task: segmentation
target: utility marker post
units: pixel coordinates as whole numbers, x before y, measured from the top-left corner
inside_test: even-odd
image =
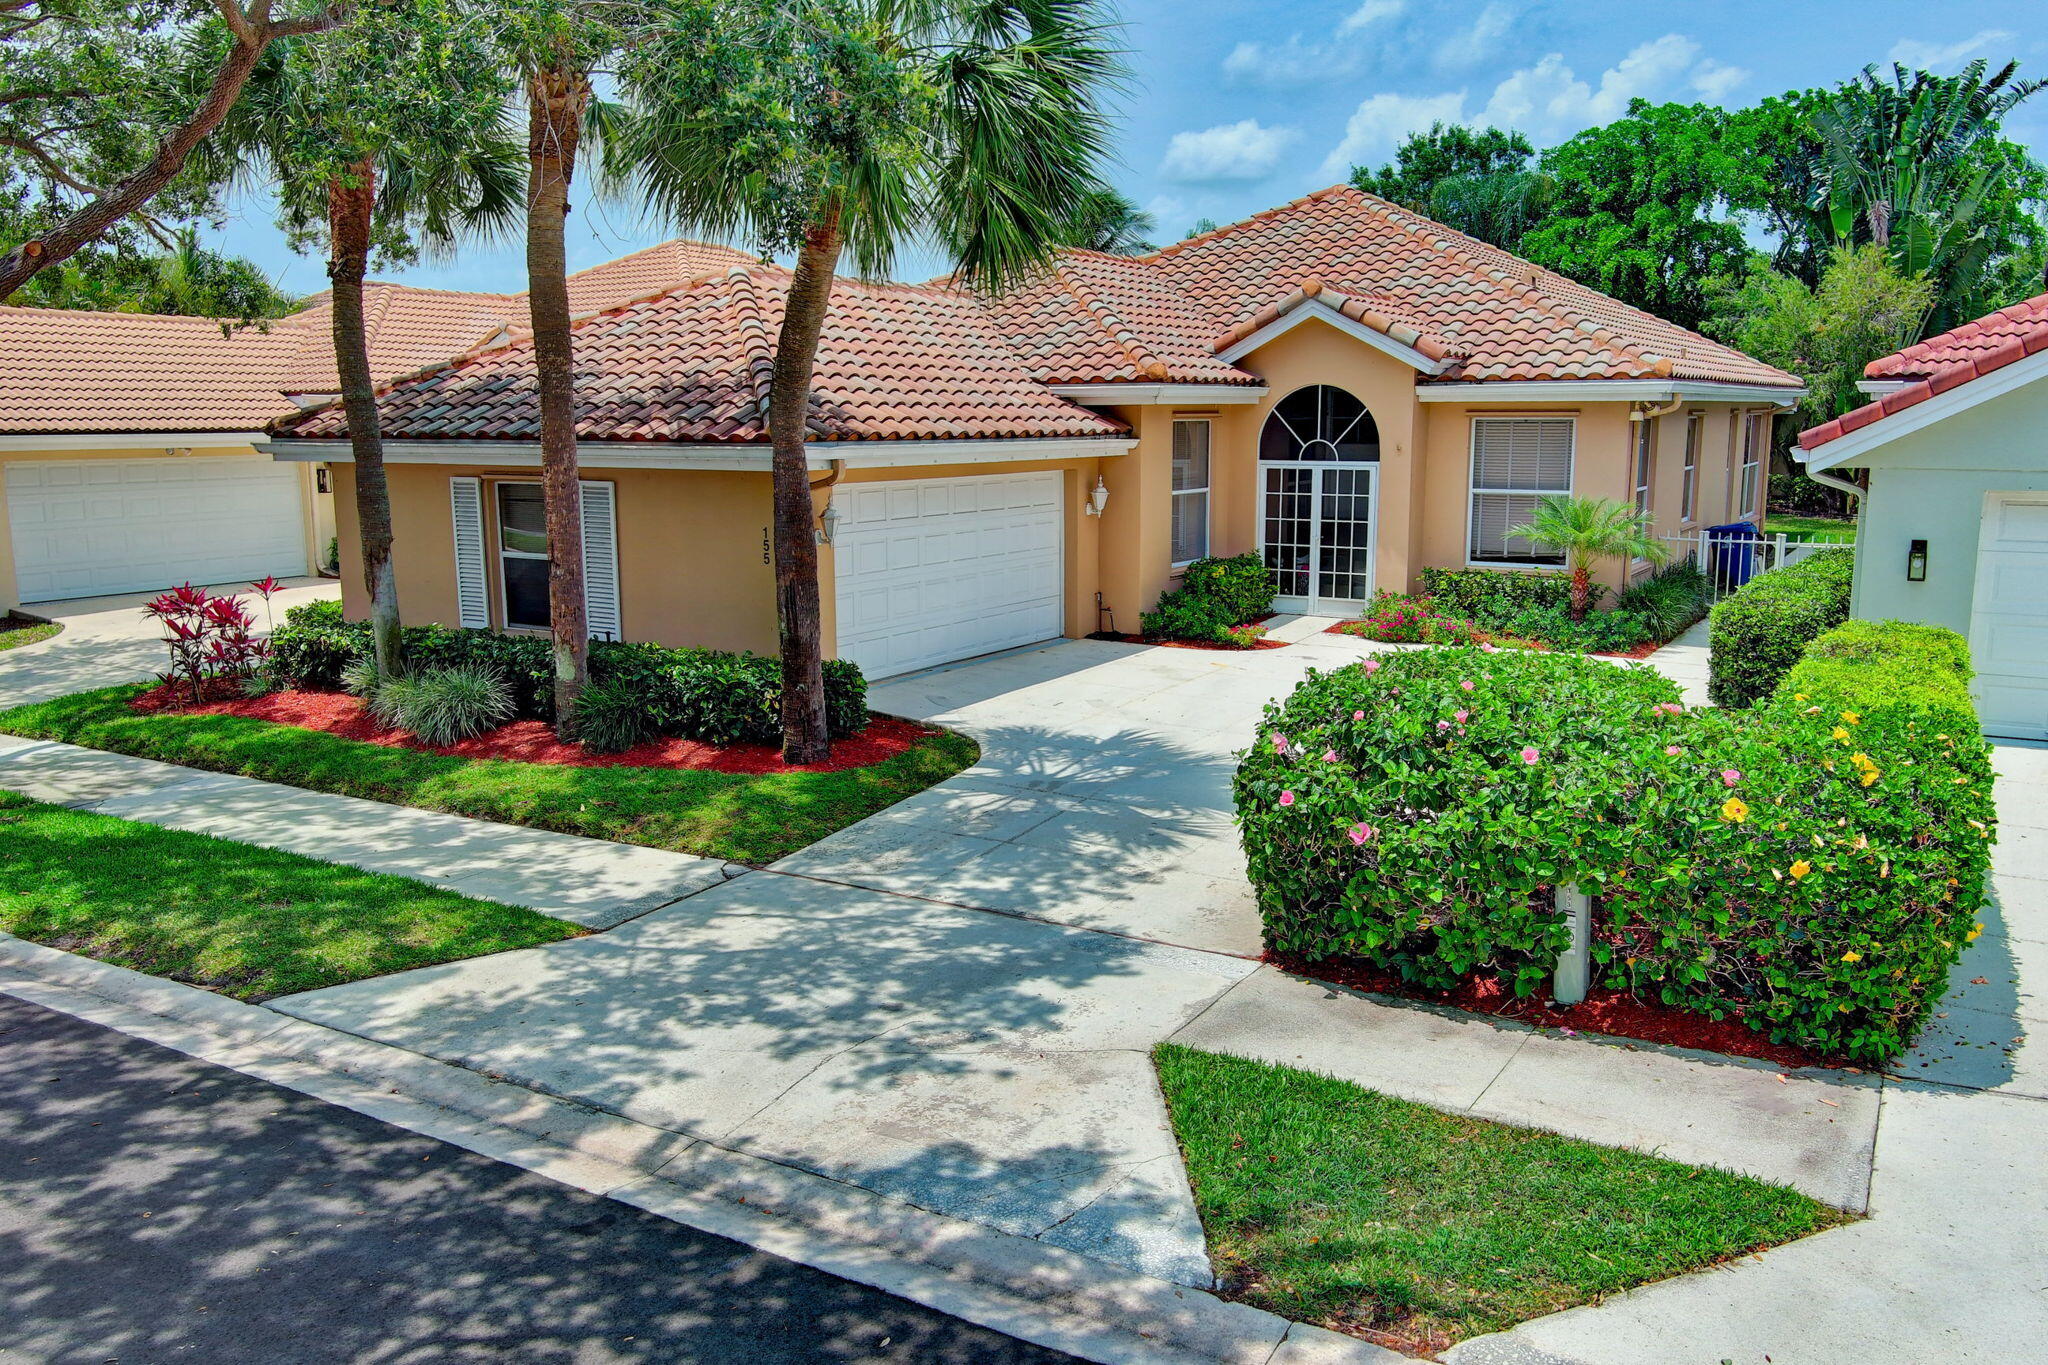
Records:
[[[1574,1005],[1584,1000],[1590,983],[1591,899],[1575,884],[1564,884],[1555,888],[1555,903],[1570,929],[1570,944],[1558,963],[1554,976],[1552,994],[1558,1005]]]

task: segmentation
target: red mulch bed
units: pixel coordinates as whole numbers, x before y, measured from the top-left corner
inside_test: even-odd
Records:
[[[233,715],[316,730],[354,740],[454,757],[589,767],[654,767],[755,775],[787,771],[838,772],[872,765],[900,755],[936,731],[896,717],[876,716],[856,737],[834,740],[828,761],[807,765],[786,765],[773,745],[746,743],[722,747],[677,737],[654,740],[619,753],[595,754],[558,738],[544,721],[520,720],[452,746],[437,747],[420,744],[409,732],[379,725],[361,699],[342,693],[283,690],[258,698],[227,697],[194,706],[186,695],[161,685],[134,698],[129,705],[138,712]]]
[[[1352,959],[1332,958],[1311,963],[1298,955],[1267,953],[1265,960],[1289,973],[1345,987],[1487,1014],[1569,1034],[1582,1032],[1767,1061],[1786,1068],[1826,1068],[1860,1071],[1841,1059],[1826,1057],[1795,1046],[1777,1044],[1733,1018],[1718,1021],[1610,990],[1593,989],[1581,1004],[1560,1008],[1551,1006],[1546,991],[1519,998],[1497,981],[1473,979],[1450,991],[1429,991],[1404,981],[1398,975]]]

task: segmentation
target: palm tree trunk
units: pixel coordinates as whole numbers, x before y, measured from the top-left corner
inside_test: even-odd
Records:
[[[1590,567],[1583,562],[1573,561],[1570,571],[1570,607],[1572,618],[1576,621],[1584,620],[1589,611],[1591,599],[1591,580]]]
[[[822,666],[820,600],[813,506],[805,448],[810,391],[818,347],[842,242],[839,205],[835,199],[807,232],[797,257],[772,366],[768,425],[773,455],[773,546],[783,678],[781,709],[784,762],[795,764],[820,762],[829,755]]]
[[[528,192],[527,265],[540,412],[542,477],[549,558],[550,620],[553,638],[555,725],[558,733],[568,737],[573,727],[573,707],[588,679],[588,649],[572,341],[566,275],[565,224],[583,114],[592,93],[587,75],[563,58],[534,72],[528,81],[530,166]]]
[[[393,531],[373,377],[367,350],[363,297],[376,192],[376,170],[373,158],[366,157],[329,182],[330,276],[332,287],[332,340],[353,457],[356,505],[365,586],[368,593],[376,664],[380,677],[394,677],[403,670],[401,622],[392,557]]]

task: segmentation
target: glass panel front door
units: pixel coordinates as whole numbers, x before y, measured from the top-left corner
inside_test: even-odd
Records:
[[[1358,614],[1371,599],[1374,507],[1377,465],[1292,462],[1284,464],[1262,463],[1261,550],[1275,584],[1280,610],[1314,614]]]

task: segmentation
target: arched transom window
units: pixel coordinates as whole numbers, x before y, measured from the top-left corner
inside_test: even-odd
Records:
[[[1295,390],[1280,401],[1268,416],[1260,437],[1260,459],[1266,461],[1316,461],[1375,462],[1379,459],[1380,439],[1374,419],[1365,405],[1351,394],[1333,386],[1315,385]]]

